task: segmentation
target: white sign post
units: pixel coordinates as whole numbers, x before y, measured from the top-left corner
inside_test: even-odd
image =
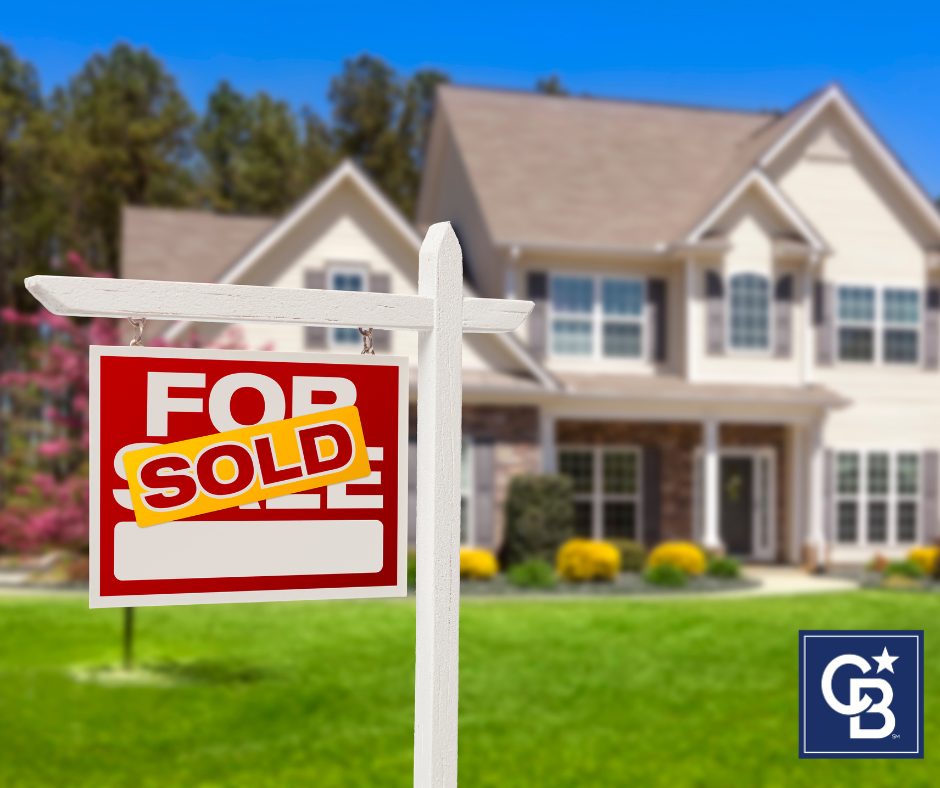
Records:
[[[510,332],[520,326],[534,307],[530,301],[463,298],[462,256],[459,243],[449,222],[432,225],[420,249],[418,295],[409,295],[293,289],[250,286],[73,277],[36,276],[26,279],[26,288],[51,312],[62,315],[235,323],[256,322],[419,330],[417,456],[417,613],[414,784],[423,788],[457,785],[458,640],[460,581],[459,575],[461,400],[462,332]]]

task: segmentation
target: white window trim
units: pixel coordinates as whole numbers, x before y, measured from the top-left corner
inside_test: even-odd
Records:
[[[832,513],[833,530],[832,541],[834,547],[858,547],[880,549],[889,549],[901,547],[913,547],[921,542],[923,522],[923,495],[925,488],[925,465],[922,452],[911,450],[896,450],[872,448],[857,449],[853,448],[833,449],[834,461],[832,471],[833,477],[830,481],[833,490]],[[886,501],[888,512],[886,541],[882,542],[870,542],[868,538],[868,505],[870,501]],[[885,454],[888,458],[888,493],[871,494],[868,489],[868,471],[869,457],[873,454]],[[854,493],[840,493],[838,485],[838,457],[844,454],[852,454],[858,456],[858,491]],[[897,474],[898,458],[903,455],[914,455],[918,461],[916,493],[899,493]],[[839,539],[838,528],[839,504],[844,501],[857,503],[856,539],[853,543]],[[897,537],[898,524],[897,509],[900,502],[913,502],[916,506],[915,534],[913,540],[901,542]]]
[[[574,501],[591,502],[592,508],[591,539],[605,539],[603,519],[604,504],[608,502],[634,502],[636,517],[634,540],[641,544],[645,544],[645,533],[643,515],[643,497],[644,473],[642,448],[634,444],[566,444],[557,446],[556,468],[561,468],[561,455],[566,452],[586,452],[592,454],[592,490],[588,493],[574,493]],[[603,457],[604,453],[634,453],[637,471],[635,493],[605,493],[603,487]]]
[[[474,463],[474,443],[471,437],[465,435],[462,439],[462,450],[466,446],[466,459],[468,466],[466,474],[461,470],[461,502],[466,501],[466,512],[467,520],[464,537],[461,541],[461,546],[471,547],[476,546],[476,533],[474,495],[475,484]]]
[[[548,333],[547,355],[550,360],[557,361],[586,360],[610,362],[640,362],[649,360],[650,334],[647,283],[646,277],[593,272],[566,271],[550,273],[548,296],[546,300]],[[552,295],[555,279],[577,278],[591,280],[593,300],[591,314],[555,310]],[[641,310],[638,316],[605,315],[603,311],[602,284],[604,280],[619,281],[639,284],[641,291]],[[557,353],[554,348],[554,323],[556,319],[588,322],[591,326],[591,354]],[[636,356],[626,356],[604,355],[603,350],[603,328],[605,323],[640,326],[640,353]]]
[[[874,283],[834,282],[835,292],[833,320],[834,324],[836,352],[836,362],[852,367],[874,366],[892,368],[915,368],[923,365],[924,353],[924,323],[925,295],[924,288],[917,284]],[[889,322],[885,320],[885,293],[888,289],[917,292],[920,312],[920,319],[914,324]],[[844,288],[866,289],[874,292],[874,303],[875,313],[872,322],[856,320],[843,320],[840,315],[840,290]],[[891,328],[913,331],[917,334],[917,358],[913,361],[889,361],[884,358],[884,331]],[[842,358],[841,328],[871,328],[874,333],[873,342],[873,357],[871,361],[847,359]]]
[[[730,355],[750,357],[768,357],[772,356],[776,338],[775,333],[776,329],[774,315],[774,288],[775,276],[755,270],[738,270],[725,275],[726,302],[724,342],[726,355]],[[733,278],[743,275],[757,276],[764,279],[768,285],[767,314],[768,327],[767,334],[768,342],[766,347],[756,348],[737,347],[732,344],[733,306],[731,287]]]
[[[329,262],[326,267],[327,289],[335,291],[335,277],[343,275],[360,275],[363,279],[363,292],[369,291],[369,267],[367,263],[347,262]],[[329,328],[327,333],[329,349],[343,351],[348,351],[356,345],[352,342],[336,342],[334,333],[337,328]]]

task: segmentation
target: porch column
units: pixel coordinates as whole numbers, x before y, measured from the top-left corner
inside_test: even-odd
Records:
[[[719,464],[719,422],[715,419],[708,419],[703,424],[703,542],[706,549],[719,551],[723,549],[720,533]]]
[[[542,472],[546,474],[552,474],[557,472],[556,420],[556,417],[552,414],[540,412],[540,426],[541,460]]]
[[[808,462],[809,472],[807,541],[812,553],[812,562],[815,568],[822,568],[825,564],[826,543],[824,521],[825,477],[822,420],[817,420],[808,428]]]

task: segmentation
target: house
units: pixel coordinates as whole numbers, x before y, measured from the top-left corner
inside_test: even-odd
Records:
[[[252,219],[140,208],[124,209],[123,275],[282,286],[415,292],[417,250],[426,225],[451,219],[464,249],[466,289],[484,296],[529,298],[537,307],[518,335],[466,335],[464,347],[464,452],[462,536],[467,543],[497,546],[503,532],[502,507],[513,474],[560,471],[574,479],[578,530],[587,536],[635,538],[648,544],[671,538],[692,538],[711,548],[762,561],[859,563],[875,554],[894,555],[940,536],[940,213],[845,94],[833,85],[782,113],[744,112],[446,87],[439,92],[415,226],[411,225],[352,163],[344,163],[282,219]],[[243,329],[248,346],[357,352],[357,330],[252,325]],[[376,332],[376,351],[417,357],[415,334]],[[169,329],[171,339],[188,330],[182,323]]]

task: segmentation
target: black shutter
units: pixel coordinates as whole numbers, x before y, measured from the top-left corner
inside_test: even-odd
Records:
[[[644,446],[642,452],[641,474],[642,478],[642,541],[648,547],[654,546],[662,540],[661,525],[661,456],[660,449],[655,446]]]
[[[940,287],[931,287],[927,289],[924,332],[924,350],[925,366],[932,370],[940,369]]]
[[[527,273],[527,296],[535,305],[528,319],[530,350],[537,359],[545,358],[548,339],[547,310],[548,288],[548,277],[545,272],[531,271]]]
[[[667,358],[667,283],[665,279],[655,278],[647,281],[647,303],[650,315],[649,324],[651,332],[651,348],[652,360],[659,362],[665,362]]]
[[[714,270],[707,270],[705,274],[706,320],[706,348],[708,355],[723,355],[725,346],[725,309],[724,284],[721,272]]]
[[[387,273],[372,273],[369,277],[369,288],[371,292],[382,293],[391,293],[391,276]],[[391,348],[391,331],[380,329],[374,329],[373,334],[373,344],[375,352],[389,352]]]
[[[835,459],[833,450],[825,450],[824,455],[823,506],[824,539],[827,545],[834,545],[838,537],[835,529],[836,523],[835,500]],[[817,563],[822,563],[825,555],[817,555]]]
[[[314,349],[325,348],[327,345],[327,328],[324,326],[304,326],[304,347],[308,349]],[[322,270],[306,270],[304,273],[304,287],[310,289],[326,289],[326,272]]]
[[[794,278],[793,274],[784,274],[777,280],[774,292],[774,355],[779,358],[789,358],[792,354],[792,313]]]
[[[815,283],[814,294],[814,323],[816,335],[816,360],[819,365],[833,365],[835,358],[835,315],[835,290],[832,284],[820,280]]]
[[[410,439],[408,446],[408,539],[409,545],[415,545],[416,541],[416,490],[417,468],[417,448],[415,439]]]
[[[938,493],[940,466],[940,454],[935,449],[924,452],[924,463],[923,528],[922,543],[927,544],[933,544],[940,536],[940,493]]]
[[[482,437],[473,439],[471,450],[473,465],[473,499],[471,506],[474,523],[474,542],[476,546],[490,548],[494,547],[495,496],[495,444],[492,438]]]

